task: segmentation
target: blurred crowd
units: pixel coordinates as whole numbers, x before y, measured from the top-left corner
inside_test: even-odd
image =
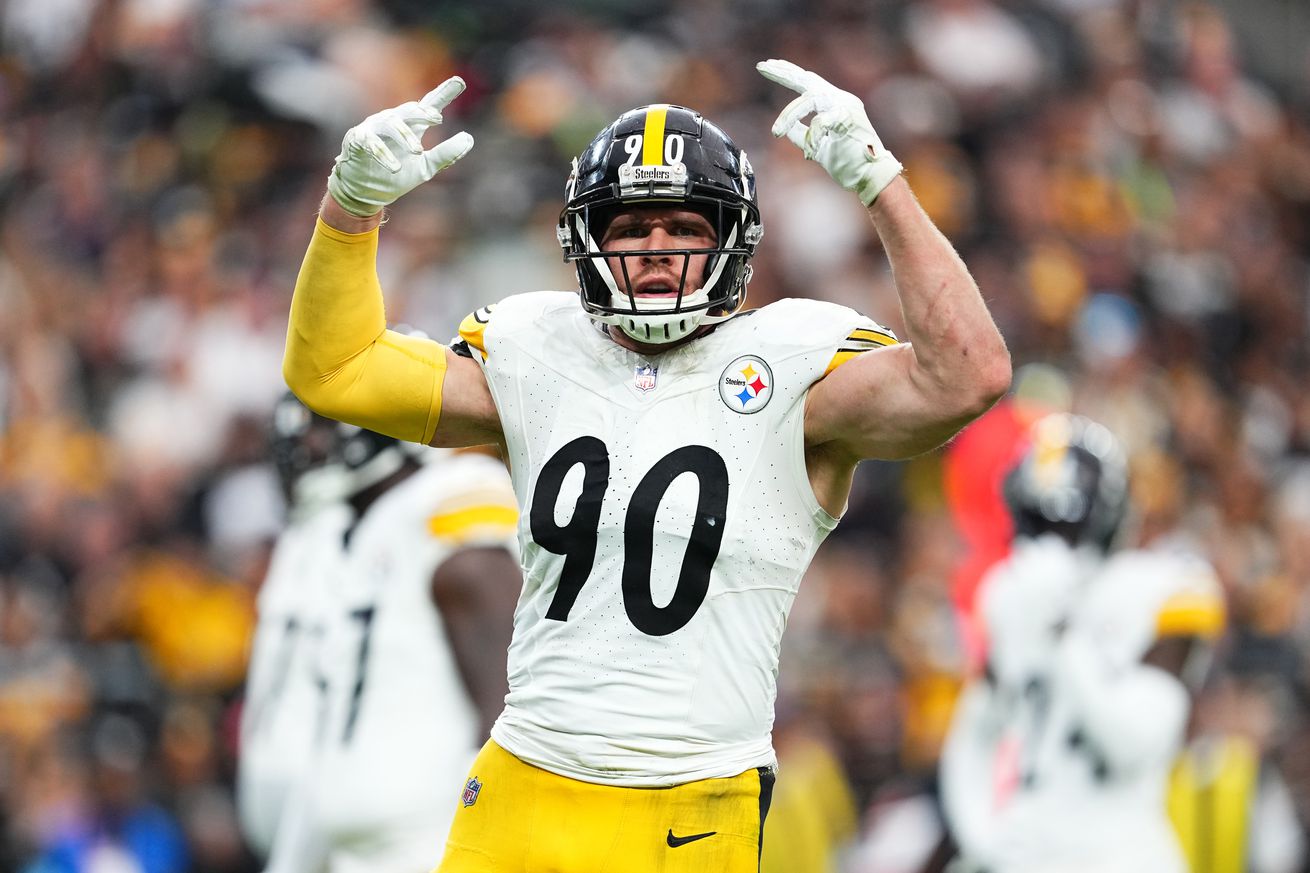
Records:
[[[258,871],[237,830],[231,788],[242,683],[256,595],[285,507],[267,456],[267,417],[282,386],[280,360],[291,288],[341,134],[364,115],[421,95],[453,72],[469,81],[443,130],[471,130],[478,145],[455,169],[398,203],[383,234],[379,262],[390,318],[444,339],[472,308],[520,291],[575,287],[553,237],[569,161],[605,122],[630,107],[658,100],[694,106],[729,131],[756,165],[765,227],[750,303],[804,295],[845,303],[899,329],[892,279],[860,204],[768,131],[789,96],[754,73],[756,59],[786,57],[862,97],[883,140],[904,163],[917,196],[967,260],[1010,346],[1018,372],[1014,394],[947,449],[904,463],[865,463],[846,519],[815,560],[785,639],[776,738],[785,765],[777,802],[828,858],[770,862],[777,869],[909,873],[941,831],[932,798],[936,757],[955,694],[975,655],[967,622],[978,571],[1005,548],[995,480],[1024,421],[1038,409],[1071,408],[1107,424],[1127,445],[1134,473],[1131,544],[1177,541],[1199,548],[1216,566],[1229,598],[1230,626],[1193,731],[1242,737],[1287,784],[1300,829],[1310,820],[1310,401],[1310,272],[1310,55],[1300,79],[1264,82],[1218,6],[1174,0],[677,0],[664,4],[435,0],[7,0],[0,20],[0,870]]]

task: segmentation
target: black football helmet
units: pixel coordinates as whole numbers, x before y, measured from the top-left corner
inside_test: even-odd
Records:
[[[673,105],[653,104],[628,111],[602,130],[573,164],[556,233],[566,260],[576,265],[582,305],[592,319],[614,325],[636,340],[654,343],[672,342],[690,334],[699,324],[722,321],[742,306],[751,272],[748,262],[763,234],[756,195],[754,173],[747,155],[717,126],[689,108]],[[605,257],[600,256],[600,243],[610,220],[621,210],[647,205],[682,205],[703,215],[716,230],[716,246],[706,249],[671,249],[610,254],[622,264],[622,275],[616,277]],[[630,288],[627,258],[652,254],[682,257],[682,270],[676,299],[638,300]],[[704,277],[687,277],[687,269],[693,254],[709,255]]]
[[[1004,482],[1003,493],[1018,534],[1033,537],[1051,531],[1075,546],[1087,545],[1108,549],[1125,515],[1128,501],[1128,469],[1125,455],[1116,437],[1104,426],[1080,416],[1062,413],[1045,416],[1036,422],[1031,431],[1032,442]]]
[[[313,413],[292,392],[286,392],[274,405],[269,438],[270,453],[285,494],[294,503],[304,496],[304,479],[334,464],[336,455],[336,422]]]
[[[288,391],[274,406],[270,445],[272,458],[285,492],[293,507],[305,508],[351,497],[396,473],[410,459],[420,462],[426,448],[352,425],[331,420],[312,412]]]
[[[337,456],[345,471],[347,479],[347,494],[353,496],[398,472],[410,460],[417,460],[424,447],[345,423],[337,423],[336,428]]]

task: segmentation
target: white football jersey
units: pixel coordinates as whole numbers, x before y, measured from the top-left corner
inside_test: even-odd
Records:
[[[263,856],[270,850],[290,787],[305,769],[321,714],[322,696],[314,666],[324,624],[323,607],[333,567],[334,544],[350,522],[352,513],[343,503],[320,505],[314,511],[292,520],[278,538],[257,601],[257,623],[252,642],[241,721],[237,779],[237,803],[243,832],[251,846]]]
[[[1016,540],[1010,555],[989,569],[979,584],[978,607],[986,633],[988,666],[998,687],[1014,697],[1023,697],[1024,689],[1036,681],[1046,683],[1058,640],[1058,628],[1066,622],[1076,605],[1076,599],[1103,559],[1099,552],[1071,548],[1056,534],[1048,534],[1035,539],[1023,538]]]
[[[1134,755],[1135,749],[1107,749],[1092,738],[1086,713],[1074,694],[1073,647],[1079,645],[1109,683],[1141,667],[1141,659],[1158,639],[1172,635],[1214,637],[1223,626],[1223,594],[1209,566],[1195,556],[1136,550],[1111,557],[1077,592],[1070,605],[1066,629],[1045,659],[1045,668],[1031,671],[1019,689],[1011,685],[1021,674],[999,675],[999,685],[1011,696],[1010,719],[1018,741],[1014,790],[995,820],[992,865],[1000,873],[1063,871],[1082,873],[1183,873],[1186,867],[1167,815],[1165,798],[1169,771],[1184,739],[1182,714],[1139,710],[1138,718],[1176,724],[1176,733],[1148,758]],[[1010,636],[1020,633],[1013,625],[1025,615],[1041,618],[1042,610],[1008,611]],[[1115,768],[1110,761],[1136,757],[1134,766]],[[1004,600],[1003,592],[992,592],[989,598]],[[1161,706],[1173,705],[1166,699],[1157,698]]]
[[[994,838],[993,816],[1013,798],[1023,772],[1032,768],[1033,744],[1026,740],[1040,730],[1048,709],[1051,666],[1054,660],[1060,630],[1072,609],[1075,595],[1100,563],[1101,555],[1070,548],[1062,538],[1050,533],[1041,537],[1016,539],[1010,554],[987,571],[979,585],[977,607],[987,644],[987,677],[965,688],[957,702],[952,724],[943,748],[940,769],[943,807],[953,836],[965,857],[980,856]]]
[[[414,871],[430,869],[439,855],[468,768],[482,742],[476,710],[463,682],[431,592],[433,574],[444,561],[462,548],[492,545],[513,550],[517,511],[506,471],[500,461],[478,453],[433,451],[437,459],[382,494],[334,547],[338,568],[333,578],[332,612],[317,662],[330,690],[319,751],[313,763],[312,799],[307,824],[327,848],[330,870]]]
[[[500,416],[521,513],[518,530],[525,576],[509,657],[510,695],[491,736],[506,749],[534,766],[584,781],[632,786],[658,786],[736,774],[774,761],[771,739],[780,640],[802,573],[837,520],[820,507],[809,484],[804,455],[803,410],[808,388],[847,357],[896,342],[889,332],[848,308],[811,300],[785,300],[726,321],[710,333],[662,354],[646,355],[620,347],[588,320],[574,293],[544,292],[516,296],[470,315],[459,329],[484,371]]]

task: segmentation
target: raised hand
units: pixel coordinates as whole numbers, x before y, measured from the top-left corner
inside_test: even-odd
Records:
[[[425,151],[421,139],[429,128],[443,123],[442,110],[466,88],[462,78],[455,76],[446,80],[417,102],[411,101],[370,116],[347,132],[328,181],[328,193],[344,210],[358,217],[372,216],[462,157],[472,148],[474,141],[469,133],[461,132]]]
[[[832,85],[820,76],[785,60],[771,59],[757,63],[757,69],[763,76],[801,94],[782,110],[771,130],[776,137],[786,136],[803,151],[806,158],[819,164],[843,187],[856,193],[866,206],[871,205],[881,191],[902,172],[903,167],[881,143],[859,98]],[[810,123],[806,125],[801,119],[811,115]]]

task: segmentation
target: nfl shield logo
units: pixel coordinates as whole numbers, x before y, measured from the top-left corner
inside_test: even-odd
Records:
[[[653,390],[656,386],[658,372],[658,368],[648,363],[635,365],[634,372],[634,384],[636,388],[644,393]]]
[[[483,784],[475,777],[471,777],[467,782],[462,793],[462,803],[465,808],[471,806],[476,802]]]

